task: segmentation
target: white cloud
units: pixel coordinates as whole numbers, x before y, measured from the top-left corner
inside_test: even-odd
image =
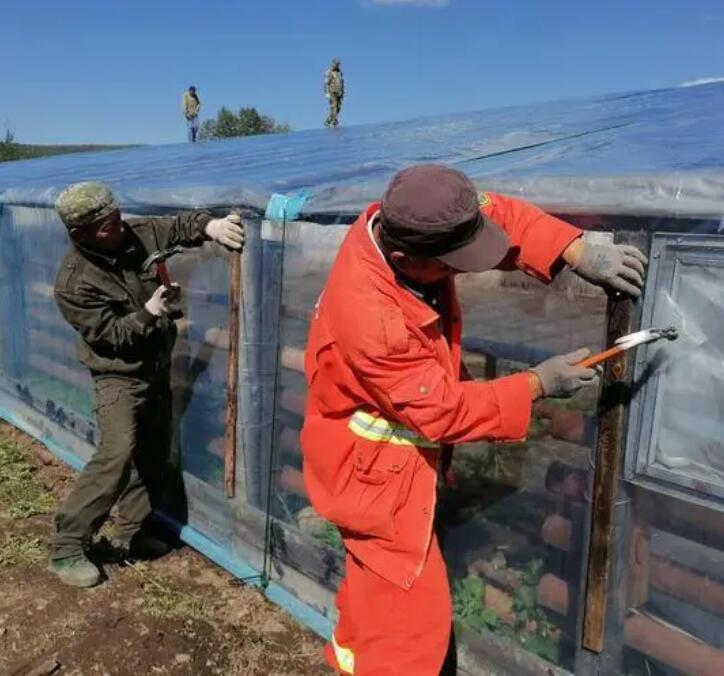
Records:
[[[707,84],[715,83],[720,82],[724,82],[724,77],[705,77],[683,82],[680,86],[683,87],[688,87]]]
[[[371,0],[372,4],[381,5],[410,5],[424,7],[444,7],[449,4],[450,0]]]

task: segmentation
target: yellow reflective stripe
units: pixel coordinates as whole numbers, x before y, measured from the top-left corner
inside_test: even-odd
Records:
[[[354,674],[354,654],[352,650],[347,648],[341,647],[336,641],[334,634],[332,634],[331,640],[333,648],[338,665],[344,673]]]
[[[431,442],[413,431],[398,423],[392,423],[383,418],[373,416],[364,412],[356,412],[350,421],[349,428],[357,435],[376,442],[385,442],[397,445],[407,445],[437,448],[438,444]]]
[[[439,444],[429,441],[415,432],[398,423],[392,423],[383,418],[373,416],[365,412],[359,411],[353,415],[348,424],[349,428],[354,434],[370,441],[388,443],[395,445],[413,446],[425,448],[439,448]]]

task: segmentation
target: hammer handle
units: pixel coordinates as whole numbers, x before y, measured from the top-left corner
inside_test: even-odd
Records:
[[[170,288],[171,282],[166,265],[163,261],[157,264],[157,273],[162,283],[165,287]]]
[[[604,351],[588,357],[576,365],[585,368],[589,368],[599,364],[626,351],[626,349],[619,346],[615,346]]]

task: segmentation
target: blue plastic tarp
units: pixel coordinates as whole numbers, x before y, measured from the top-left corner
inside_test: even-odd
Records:
[[[400,168],[419,161],[452,164],[469,174],[481,188],[521,195],[548,208],[617,213],[663,213],[710,215],[724,212],[724,83],[629,93],[381,124],[191,144],[154,146],[52,157],[0,165],[0,203],[50,204],[60,188],[78,180],[105,180],[119,195],[126,209],[163,205],[171,207],[242,204],[263,210],[270,195],[308,189],[311,194],[304,213],[353,213],[379,195],[390,176]]]

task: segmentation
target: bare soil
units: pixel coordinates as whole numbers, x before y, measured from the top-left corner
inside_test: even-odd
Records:
[[[139,564],[103,566],[108,579],[95,589],[85,590],[68,587],[47,571],[47,547],[53,530],[52,515],[55,504],[69,491],[74,474],[42,446],[6,423],[0,423],[0,620],[0,676],[23,676],[52,674],[75,675],[217,674],[230,675],[309,675],[330,673],[321,656],[322,641],[264,598],[256,588],[239,584],[230,575],[185,546],[156,561]]]

